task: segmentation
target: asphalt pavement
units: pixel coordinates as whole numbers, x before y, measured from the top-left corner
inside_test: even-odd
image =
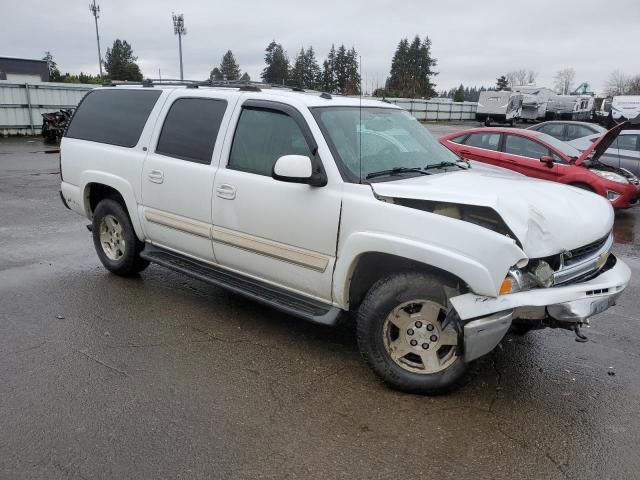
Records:
[[[620,213],[616,220],[614,252],[631,266],[634,277],[618,305],[592,320],[587,343],[576,343],[570,331],[547,330],[506,338],[495,352],[475,363],[468,384],[448,396],[424,397],[399,393],[383,387],[360,359],[352,327],[328,328],[299,321],[223,290],[154,266],[132,279],[118,278],[102,268],[94,251],[86,220],[64,208],[59,198],[58,155],[37,139],[0,139],[0,479],[101,479],[320,478],[629,479],[640,478],[640,308],[638,210]],[[440,135],[452,126],[428,126]]]

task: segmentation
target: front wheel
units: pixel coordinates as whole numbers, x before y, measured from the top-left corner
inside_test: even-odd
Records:
[[[133,276],[148,267],[149,262],[141,258],[139,254],[144,245],[138,240],[127,212],[120,203],[112,199],[104,199],[98,203],[94,213],[92,233],[95,249],[104,267],[116,275],[125,276]]]
[[[444,322],[447,315],[447,295],[442,281],[434,276],[418,273],[404,273],[389,276],[378,281],[368,292],[359,309],[357,321],[357,334],[360,351],[373,370],[386,384],[395,389],[411,393],[434,394],[450,390],[461,382],[468,367],[461,355],[460,335],[453,324]]]

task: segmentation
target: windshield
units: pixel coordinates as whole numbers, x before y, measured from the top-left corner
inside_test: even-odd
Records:
[[[557,139],[556,138],[544,133],[540,133],[536,136],[539,140],[544,142],[556,150],[571,158],[578,158],[581,154],[581,152],[572,146],[567,143]]]
[[[311,110],[331,148],[336,161],[342,164],[341,170],[346,181],[358,182],[372,173],[395,169],[419,168],[446,163],[457,163],[458,157],[435,140],[426,129],[406,111],[394,108],[374,107],[318,107]],[[403,173],[416,175],[420,173],[405,171]]]

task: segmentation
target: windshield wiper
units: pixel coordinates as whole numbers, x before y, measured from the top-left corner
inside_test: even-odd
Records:
[[[441,163],[427,165],[422,169],[426,170],[438,168],[443,168],[449,166],[456,166],[459,168],[464,169],[468,168],[468,166],[464,166],[464,167],[457,162],[439,162]]]
[[[430,175],[425,170],[418,167],[395,167],[391,169],[374,172],[367,174],[365,178],[369,179],[382,176],[396,175],[404,173],[419,173],[423,175]]]

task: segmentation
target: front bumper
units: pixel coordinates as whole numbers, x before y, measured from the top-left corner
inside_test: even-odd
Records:
[[[450,299],[453,306],[462,320],[469,320],[512,309],[532,307],[546,307],[548,314],[557,320],[576,322],[582,321],[605,310],[614,303],[629,282],[631,274],[629,267],[623,262],[617,259],[615,265],[610,269],[590,280],[584,282],[548,288],[540,288],[527,291],[494,297],[483,296],[469,293],[454,297]]]
[[[621,195],[611,203],[614,209],[626,209],[634,207],[639,204],[638,203],[640,195],[640,190],[636,187],[631,188],[619,189],[612,189]],[[618,191],[620,190],[625,190],[622,192]]]

